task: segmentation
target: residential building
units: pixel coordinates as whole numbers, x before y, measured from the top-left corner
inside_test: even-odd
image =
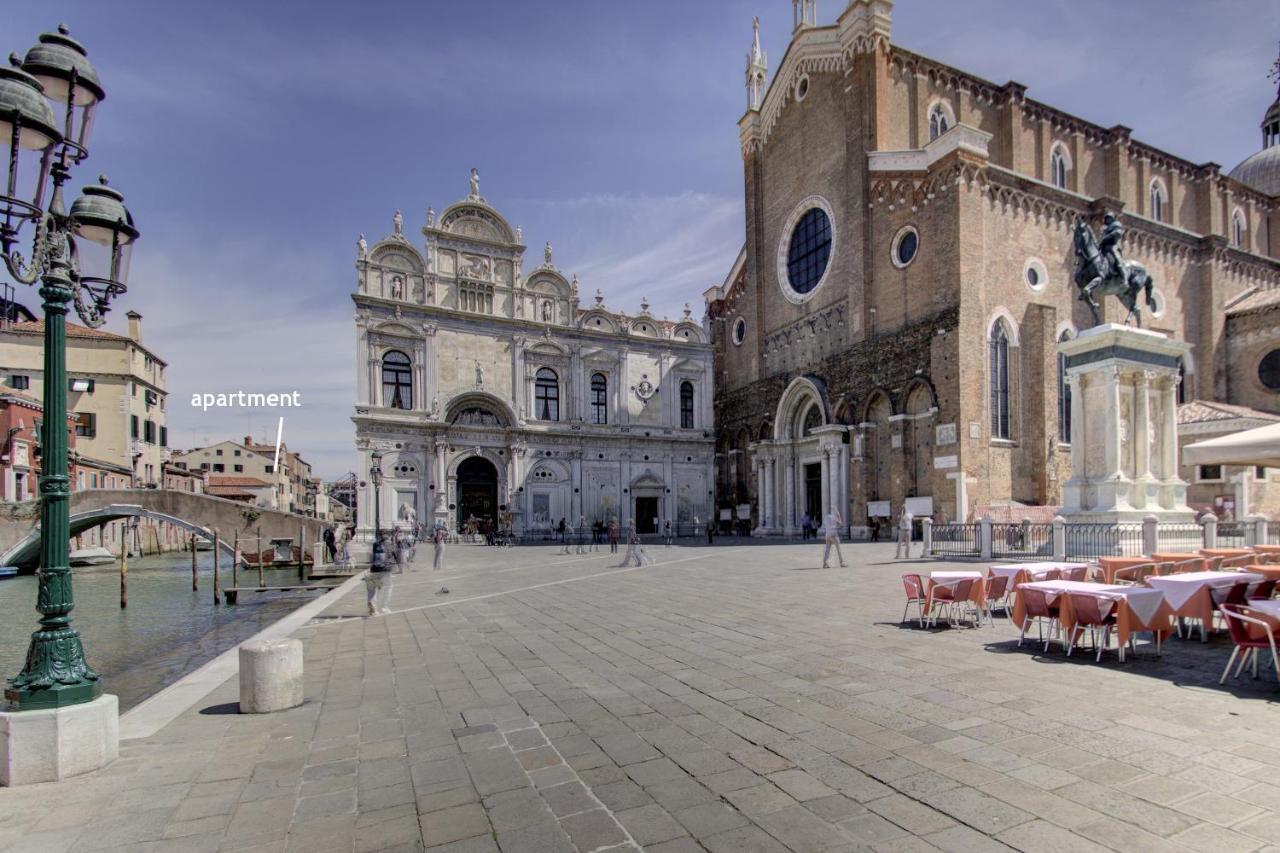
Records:
[[[1256,513],[1280,520],[1280,469],[1260,466],[1214,465],[1183,465],[1179,476],[1188,483],[1187,502],[1194,510],[1212,512],[1222,520],[1241,520]],[[1243,406],[1205,401],[1194,401],[1178,407],[1179,450],[1186,445],[1280,422],[1280,414],[1256,410]]]

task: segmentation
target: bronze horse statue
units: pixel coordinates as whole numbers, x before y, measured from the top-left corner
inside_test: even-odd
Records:
[[[1096,325],[1101,323],[1100,306],[1093,298],[1094,294],[1117,296],[1129,311],[1124,321],[1127,326],[1131,316],[1137,325],[1141,329],[1141,312],[1137,302],[1139,293],[1145,291],[1145,301],[1148,308],[1154,311],[1157,306],[1153,294],[1154,282],[1147,270],[1140,263],[1121,259],[1117,268],[1101,249],[1093,231],[1083,220],[1077,220],[1074,231],[1074,248],[1077,261],[1074,279],[1081,292],[1079,298],[1089,304]]]

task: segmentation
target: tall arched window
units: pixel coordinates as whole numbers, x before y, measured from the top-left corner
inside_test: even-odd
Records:
[[[1238,248],[1243,248],[1245,243],[1246,225],[1244,214],[1241,210],[1237,209],[1232,213],[1232,244]]]
[[[1167,202],[1167,195],[1164,186],[1159,179],[1151,181],[1150,190],[1150,212],[1151,218],[1157,221],[1165,221]]]
[[[392,350],[385,354],[382,361],[382,395],[383,405],[393,408],[408,410],[413,408],[412,391],[412,364],[410,358],[400,351]]]
[[[606,375],[600,373],[594,373],[591,379],[591,423],[599,425],[607,424],[607,394],[608,388]]]
[[[1067,381],[1065,372],[1066,364],[1066,358],[1060,352],[1057,357],[1058,365],[1058,402],[1059,440],[1064,443],[1071,443],[1071,387]],[[1070,331],[1064,330],[1058,340],[1064,342],[1072,338]]]
[[[693,384],[686,380],[681,383],[680,390],[680,422],[681,428],[690,429],[694,428],[694,391]]]
[[[1050,167],[1050,175],[1053,185],[1062,189],[1067,189],[1067,175],[1068,167],[1066,151],[1061,145],[1057,145],[1052,149]]]
[[[991,413],[991,433],[993,438],[1010,439],[1009,337],[1003,321],[997,321],[991,332],[989,367],[991,395],[990,403]]]
[[[548,421],[559,421],[559,389],[557,373],[548,368],[542,368],[537,371],[535,379],[535,409],[538,419]]]
[[[1176,399],[1179,406],[1187,402],[1186,374],[1185,363],[1182,359],[1179,359],[1179,365],[1178,378],[1176,392]]]
[[[943,106],[939,103],[934,105],[930,111],[929,122],[930,142],[947,132],[950,126],[949,120],[946,112]]]

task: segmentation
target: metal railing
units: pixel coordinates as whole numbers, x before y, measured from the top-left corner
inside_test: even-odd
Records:
[[[1142,524],[1119,524],[1098,523],[1094,524],[1070,524],[1065,527],[1066,557],[1092,559],[1107,556],[1141,556],[1143,549]]]
[[[1219,521],[1217,527],[1217,543],[1218,547],[1230,548],[1235,547],[1244,547],[1246,540],[1245,528],[1247,523],[1238,521]]]
[[[980,557],[979,523],[953,523],[933,525],[930,555],[947,556]]]
[[[1033,523],[1026,521],[1018,523],[993,523],[991,535],[992,558],[1025,557],[1037,556],[1048,558],[1052,553],[1052,539],[1053,525],[1049,523]]]
[[[1269,521],[1266,526],[1267,532],[1267,544],[1280,544],[1280,521]]]
[[[1202,525],[1194,522],[1182,523],[1158,524],[1156,530],[1157,551],[1163,553],[1191,553],[1198,552],[1204,545],[1204,529]]]

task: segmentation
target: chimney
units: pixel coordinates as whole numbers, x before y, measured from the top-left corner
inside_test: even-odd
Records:
[[[142,314],[132,310],[127,313],[128,323],[128,337],[137,343],[141,343],[141,326]]]
[[[251,436],[245,435],[243,444],[247,447],[252,446],[253,442]]]

